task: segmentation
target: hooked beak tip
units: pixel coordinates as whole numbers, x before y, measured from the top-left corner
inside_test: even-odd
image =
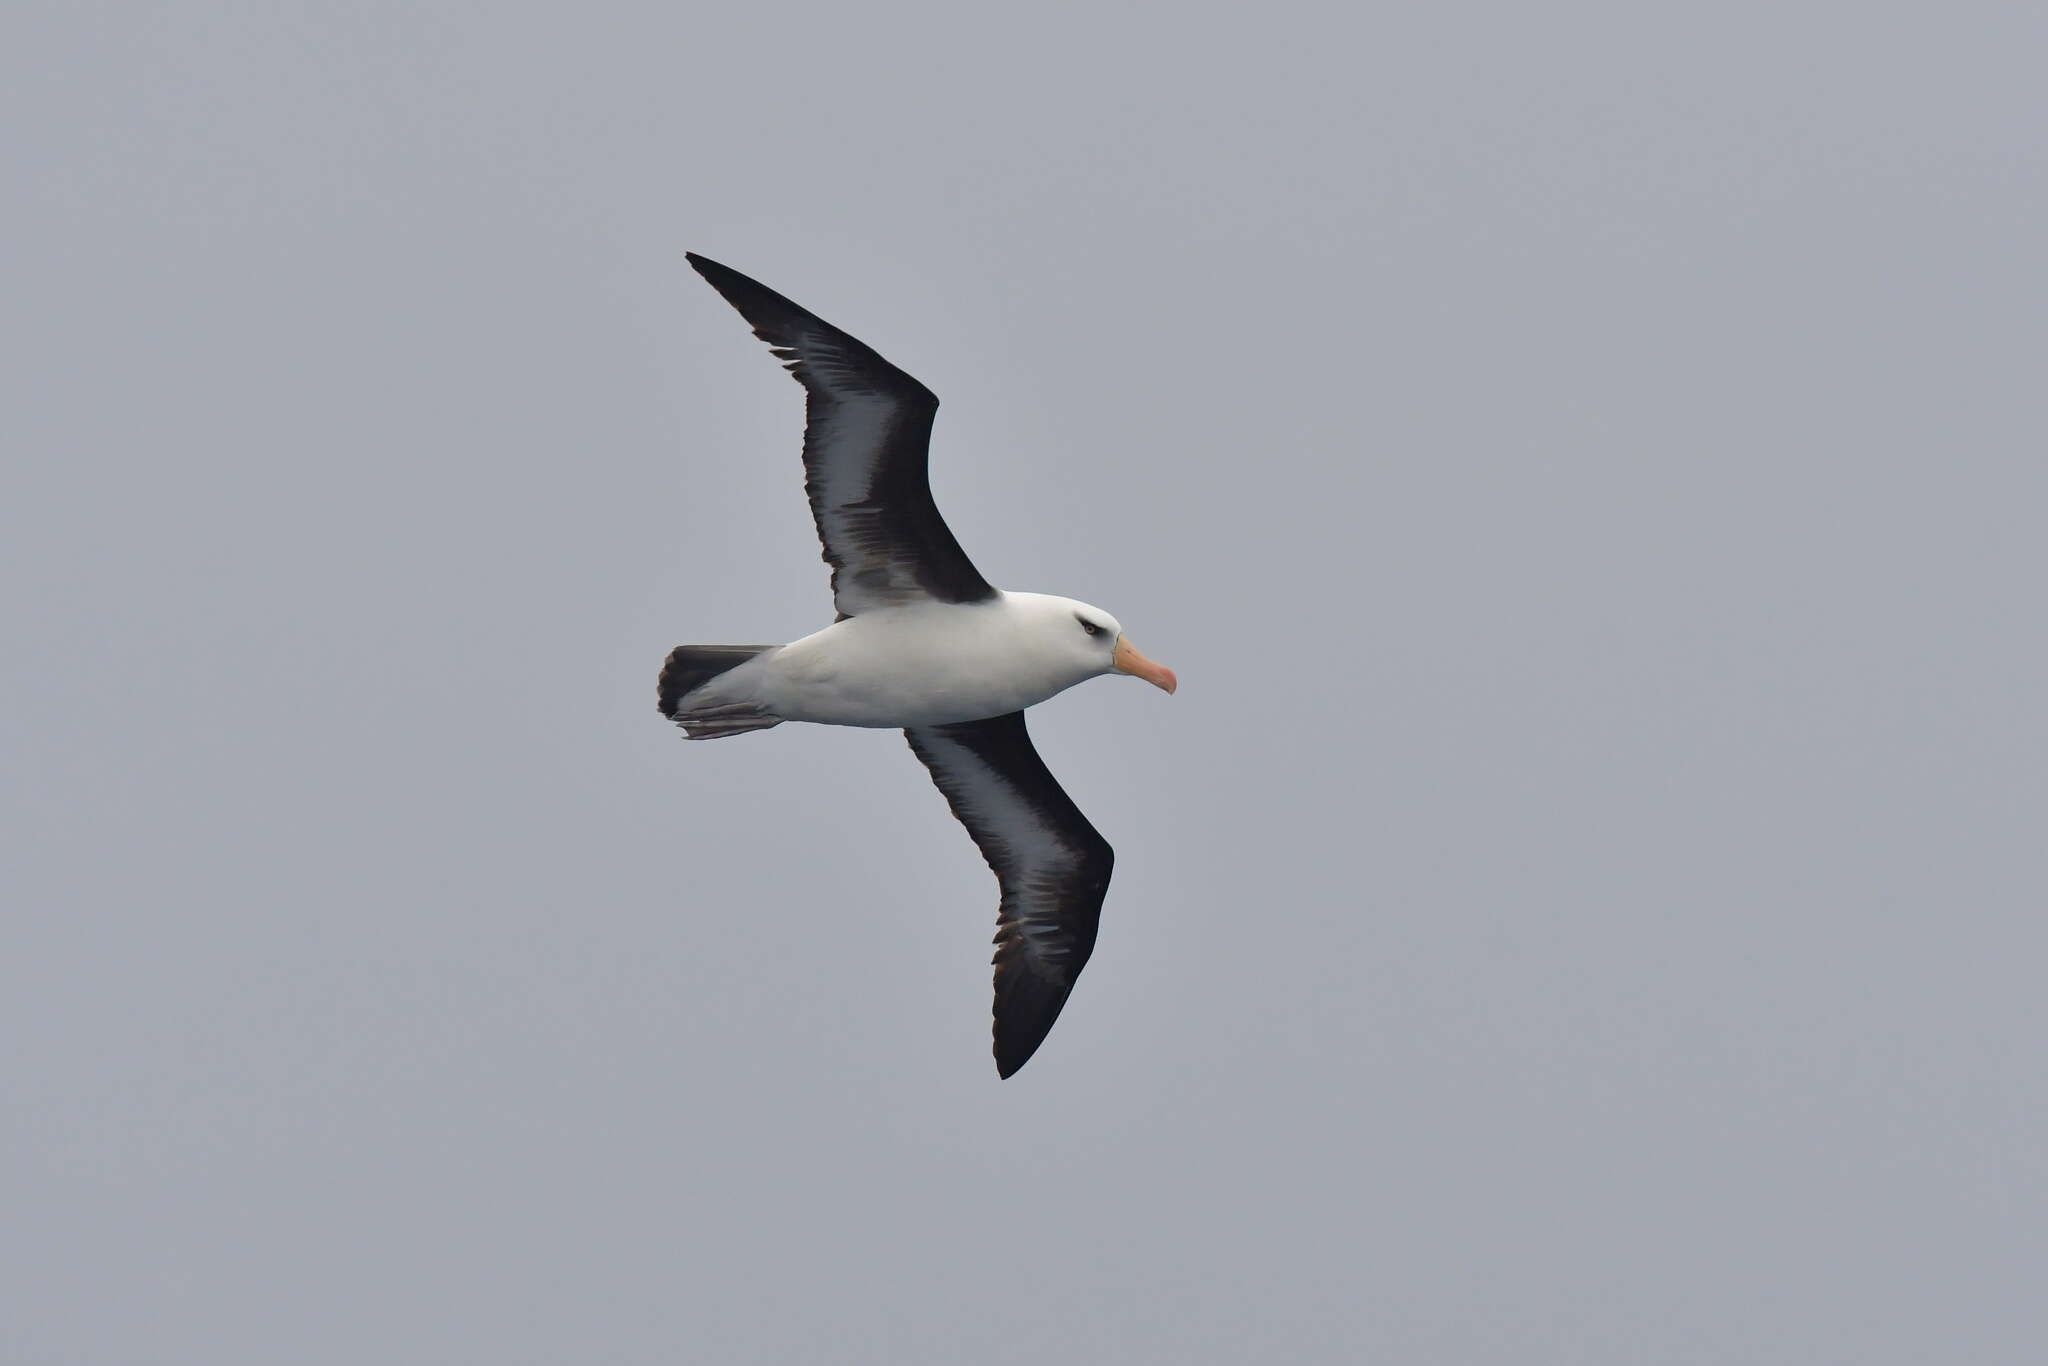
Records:
[[[1171,695],[1177,690],[1177,677],[1173,670],[1148,659],[1125,639],[1119,638],[1113,657],[1113,667],[1118,671],[1143,679]]]

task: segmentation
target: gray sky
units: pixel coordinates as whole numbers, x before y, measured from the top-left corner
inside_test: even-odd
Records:
[[[663,1362],[2011,1363],[2048,1352],[2046,646],[2047,18],[2007,5],[1245,7],[175,5],[9,4],[0,43],[5,220],[0,850],[0,1356],[13,1365]],[[986,1038],[994,883],[898,736],[802,727],[687,747],[653,711],[655,670],[673,643],[791,639],[831,618],[796,466],[801,394],[681,257],[688,246],[751,273],[853,331],[940,392],[935,491],[959,537],[993,581],[1096,601],[1184,680],[1179,696],[1100,681],[1034,712],[1040,749],[1120,855],[1096,956],[1050,1042],[1012,1083],[996,1082]]]

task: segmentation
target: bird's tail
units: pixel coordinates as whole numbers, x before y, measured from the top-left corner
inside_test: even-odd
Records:
[[[784,719],[755,702],[741,697],[722,697],[715,694],[697,695],[710,682],[774,647],[757,645],[683,645],[675,648],[667,657],[658,682],[658,705],[662,714],[684,727],[690,740],[718,738],[776,726]]]

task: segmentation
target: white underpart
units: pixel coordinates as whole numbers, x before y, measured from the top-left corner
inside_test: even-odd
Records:
[[[789,721],[886,728],[943,725],[1000,715],[1032,706],[1079,682],[1109,671],[1115,629],[1096,639],[1085,635],[1073,612],[1082,604],[1035,594],[1004,594],[988,602],[964,605],[925,603],[868,610],[766,654],[717,678],[691,696],[696,704],[753,703]]]

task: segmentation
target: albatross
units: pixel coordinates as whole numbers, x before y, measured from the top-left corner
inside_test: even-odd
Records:
[[[938,400],[930,390],[863,343],[740,272],[691,252],[687,259],[766,342],[806,391],[805,486],[830,576],[837,620],[814,634],[784,645],[683,645],[671,651],[659,676],[658,708],[694,741],[730,737],[790,722],[900,729],[992,869],[1000,888],[994,971],[993,1050],[999,1076],[1013,1076],[1045,1040],[1093,949],[1114,853],[1044,765],[1027,732],[1024,710],[1084,681],[1107,673],[1137,677],[1173,694],[1177,676],[1138,651],[1109,612],[1067,597],[999,590],[981,576],[941,517],[928,487],[928,447]]]

